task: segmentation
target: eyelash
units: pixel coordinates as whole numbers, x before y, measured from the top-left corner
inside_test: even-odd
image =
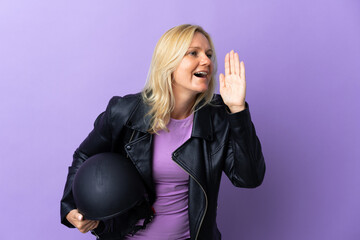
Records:
[[[188,53],[188,54],[196,57],[198,53],[197,51],[192,51]],[[212,54],[206,54],[209,59],[213,58],[212,57]]]

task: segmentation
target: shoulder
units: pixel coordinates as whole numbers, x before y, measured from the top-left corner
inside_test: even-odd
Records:
[[[113,96],[110,100],[107,107],[106,111],[111,115],[111,118],[123,118],[130,115],[137,107],[138,105],[143,103],[142,97],[141,93],[137,93],[133,94],[129,94],[124,96]]]
[[[110,99],[109,104],[109,106],[114,107],[123,105],[125,106],[129,104],[135,104],[142,100],[142,98],[141,93],[136,93],[134,94],[130,94],[123,96],[114,96]]]
[[[134,94],[130,94],[123,96],[113,96],[110,100],[107,107],[107,110],[114,111],[124,111],[132,108],[139,104],[141,101],[142,103],[142,98],[141,93],[136,93]]]

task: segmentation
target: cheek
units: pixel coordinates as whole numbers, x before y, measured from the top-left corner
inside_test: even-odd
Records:
[[[183,59],[181,66],[182,70],[185,72],[191,73],[196,69],[197,65],[195,61],[192,61],[188,59]]]
[[[184,58],[180,64],[175,71],[174,70],[173,76],[175,79],[178,78],[178,81],[180,79],[192,77],[193,76],[193,72],[195,71],[197,66],[195,62],[188,59]]]
[[[211,62],[210,68],[211,74],[213,72],[214,68],[213,62]]]

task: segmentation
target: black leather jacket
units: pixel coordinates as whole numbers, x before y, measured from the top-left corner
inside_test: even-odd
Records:
[[[173,152],[172,159],[190,175],[189,184],[188,208],[191,240],[200,239],[213,240],[222,239],[216,223],[217,203],[220,182],[223,170],[235,187],[255,188],[262,183],[265,171],[265,165],[260,143],[251,120],[248,107],[243,111],[233,114],[229,114],[228,110],[219,95],[214,95],[213,101],[195,112],[191,138]],[[94,128],[75,152],[72,164],[69,168],[69,171],[63,197],[61,201],[61,222],[69,227],[73,227],[65,218],[68,212],[77,207],[73,200],[71,188],[72,182],[77,169],[88,157],[101,152],[119,152],[130,158],[142,176],[148,191],[150,203],[155,202],[156,194],[152,176],[152,145],[153,135],[147,132],[150,118],[147,114],[149,108],[142,100],[141,93],[119,97],[113,97],[110,101],[105,112],[99,115],[94,124]]]

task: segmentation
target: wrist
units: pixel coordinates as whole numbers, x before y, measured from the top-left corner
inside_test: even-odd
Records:
[[[238,105],[236,106],[228,106],[231,113],[236,113],[242,111],[246,109],[245,105]]]

